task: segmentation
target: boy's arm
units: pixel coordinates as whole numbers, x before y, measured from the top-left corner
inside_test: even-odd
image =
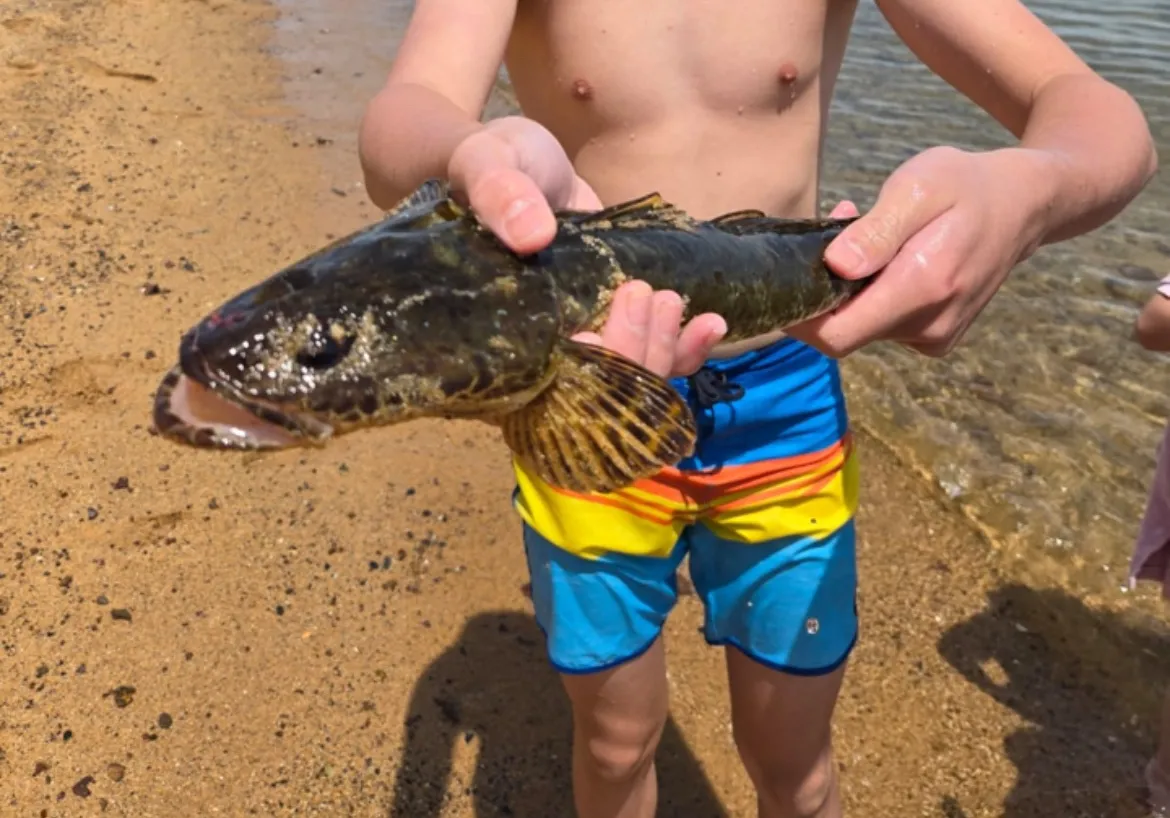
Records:
[[[927,67],[994,117],[1020,140],[1020,147],[1036,149],[1055,159],[1048,174],[1050,207],[1042,228],[1042,243],[1058,242],[1097,228],[1121,212],[1152,177],[1158,165],[1153,140],[1139,106],[1128,93],[1097,75],[1052,31],[1018,0],[981,0],[977,4],[947,0],[878,0],[878,6],[897,34]]]
[[[368,105],[359,134],[359,152],[368,197],[382,209],[389,209],[428,177],[446,178],[463,187],[478,217],[518,252],[535,252],[550,241],[557,230],[550,205],[588,210],[602,206],[593,190],[579,177],[555,137],[535,122],[516,117],[502,118],[484,126],[479,119],[500,67],[512,29],[518,0],[416,0],[413,15],[383,88]],[[613,307],[601,334],[577,339],[606,345],[665,375],[688,375],[697,369],[727,330],[719,315],[697,315],[678,333],[683,307],[675,293],[641,293],[632,281],[616,292]]]
[[[515,15],[517,0],[418,0],[383,89],[368,104],[359,134],[359,152],[368,195],[376,205],[387,210],[428,177],[445,177],[454,148],[482,126],[479,119],[502,62]]]
[[[1125,91],[1099,77],[1018,0],[876,0],[897,34],[929,68],[989,113],[1020,139],[1019,145],[995,151],[970,152],[948,147],[932,148],[908,160],[887,179],[873,207],[832,242],[824,257],[840,275],[857,280],[881,272],[867,289],[835,313],[789,329],[791,334],[838,358],[877,340],[893,340],[934,358],[950,352],[997,291],[1013,267],[1043,244],[1063,240],[1095,228],[1120,213],[1154,175],[1157,160],[1151,135],[1139,106]]]
[[[1149,350],[1163,352],[1170,351],[1170,277],[1160,283],[1157,292],[1147,301],[1139,315],[1135,325],[1135,336],[1140,345]]]

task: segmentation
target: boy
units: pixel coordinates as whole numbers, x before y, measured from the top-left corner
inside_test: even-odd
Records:
[[[719,344],[726,327],[719,315],[698,315],[680,329],[680,297],[633,282],[620,289],[601,337],[586,336],[669,376],[695,406],[702,434],[695,457],[612,496],[559,493],[518,467],[516,506],[522,517],[536,615],[547,635],[550,660],[562,675],[574,716],[573,788],[580,818],[649,818],[656,810],[654,752],[668,709],[661,627],[675,600],[674,572],[685,552],[705,611],[707,640],[726,647],[735,741],[757,793],[759,818],[842,815],[830,747],[830,720],[856,632],[853,512],[857,501],[857,475],[835,360],[874,340],[896,340],[930,356],[948,353],[1014,266],[1040,246],[1096,228],[1121,211],[1152,176],[1157,162],[1145,120],[1132,98],[1097,76],[1016,0],[878,0],[883,13],[905,42],[931,69],[994,116],[1021,140],[1016,147],[981,154],[937,147],[912,159],[890,176],[873,208],[830,246],[826,261],[844,277],[879,275],[871,287],[836,314],[734,346]],[[650,0],[635,4],[613,0],[419,0],[384,89],[370,102],[359,139],[367,191],[385,209],[429,176],[448,177],[490,228],[518,252],[534,252],[552,239],[551,207],[593,208],[655,191],[700,219],[747,207],[790,217],[813,217],[817,208],[821,149],[827,110],[856,9],[851,0]],[[477,121],[501,62],[506,62],[524,117]],[[856,213],[846,202],[835,213]]]

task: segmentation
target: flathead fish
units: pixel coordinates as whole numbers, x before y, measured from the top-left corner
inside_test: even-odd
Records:
[[[868,283],[840,278],[825,265],[823,251],[852,219],[782,219],[747,210],[698,221],[654,194],[592,212],[559,211],[556,237],[546,249],[525,257],[510,250],[431,179],[379,221],[319,250],[232,298],[189,329],[179,343],[178,362],[165,376],[155,396],[153,425],[164,438],[203,448],[249,450],[319,444],[348,431],[428,417],[479,419],[500,427],[507,446],[537,474],[555,486],[576,491],[609,491],[632,483],[692,453],[697,429],[690,407],[667,380],[616,353],[569,339],[577,332],[601,328],[616,287],[632,278],[682,295],[688,316],[712,311],[726,318],[728,342],[778,330],[835,309]]]

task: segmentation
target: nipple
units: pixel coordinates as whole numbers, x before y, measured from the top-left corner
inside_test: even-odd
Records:
[[[592,100],[593,94],[593,90],[591,85],[584,79],[578,79],[573,82],[572,89],[572,93],[575,98],[584,101]]]
[[[789,104],[797,97],[797,89],[796,82],[799,77],[799,73],[795,64],[791,62],[786,62],[781,65],[777,76],[781,90],[781,110]]]

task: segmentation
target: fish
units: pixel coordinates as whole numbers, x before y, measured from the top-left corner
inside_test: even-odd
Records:
[[[691,407],[669,380],[604,347],[574,340],[573,336],[603,326],[615,289],[634,278],[682,296],[685,317],[713,311],[725,318],[729,342],[779,330],[837,309],[870,283],[834,275],[822,258],[828,245],[855,218],[781,219],[756,210],[739,210],[706,220],[695,219],[654,192],[595,211],[558,210],[553,241],[538,253],[514,253],[456,199],[442,180],[428,179],[383,216],[241,291],[190,327],[179,340],[178,360],[162,378],[153,402],[153,430],[167,440],[203,449],[264,450],[323,445],[340,434],[428,417],[479,420],[498,428],[508,449],[535,474],[557,488],[580,493],[614,491],[677,463],[694,452],[698,430]]]

